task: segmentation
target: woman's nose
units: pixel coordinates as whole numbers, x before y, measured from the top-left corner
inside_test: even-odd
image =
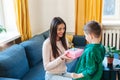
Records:
[[[65,30],[63,29],[61,31],[63,34]]]

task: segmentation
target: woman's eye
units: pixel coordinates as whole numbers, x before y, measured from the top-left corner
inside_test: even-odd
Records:
[[[61,29],[58,29],[59,32]]]

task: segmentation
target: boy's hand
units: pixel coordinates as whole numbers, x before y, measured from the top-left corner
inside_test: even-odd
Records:
[[[83,74],[81,72],[80,74],[72,73],[71,76],[73,79],[82,78],[83,76]]]

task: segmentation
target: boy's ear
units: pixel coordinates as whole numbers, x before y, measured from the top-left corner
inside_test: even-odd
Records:
[[[89,34],[90,39],[93,39],[94,37],[95,36],[91,33],[92,34]]]

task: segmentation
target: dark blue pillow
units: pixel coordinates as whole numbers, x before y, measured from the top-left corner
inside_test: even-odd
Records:
[[[74,45],[74,47],[79,48],[84,48],[86,44],[86,41],[85,36],[75,35],[73,37],[73,41],[72,41]]]
[[[30,67],[33,67],[34,66],[42,60],[42,47],[44,40],[44,39],[43,35],[39,35],[38,37],[38,35],[29,40],[21,43],[20,45],[22,45],[25,49],[28,60]]]
[[[1,52],[0,53],[0,77],[17,78],[16,79],[18,78],[19,79],[23,77],[29,70],[28,62],[26,56],[25,51],[23,47],[19,45],[14,45],[9,48]]]

